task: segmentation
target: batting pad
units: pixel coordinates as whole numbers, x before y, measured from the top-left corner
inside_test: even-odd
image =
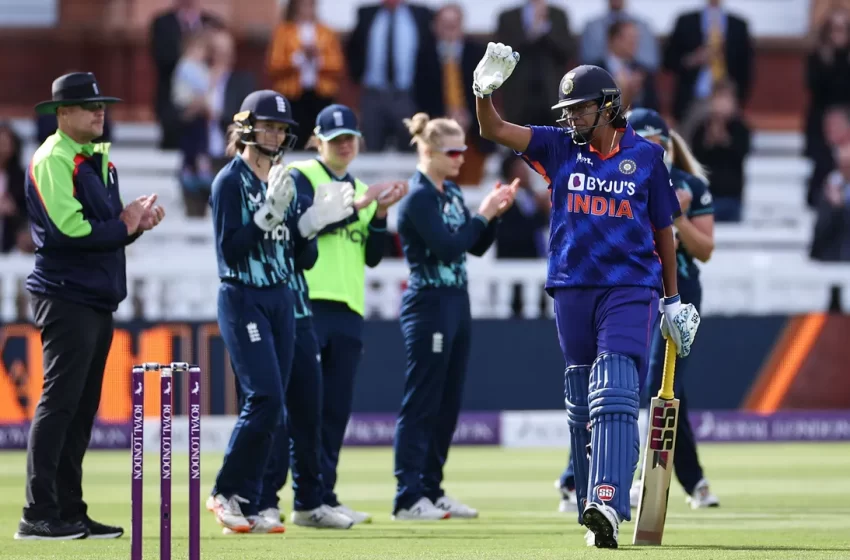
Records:
[[[571,453],[574,466],[575,487],[577,498],[579,523],[582,522],[584,503],[587,498],[589,475],[589,462],[586,451],[590,441],[590,433],[587,426],[590,421],[588,402],[589,385],[591,366],[570,366],[565,371],[565,401],[571,441]]]
[[[591,447],[589,501],[608,505],[616,510],[622,520],[631,520],[629,493],[639,455],[639,437],[637,423],[639,412],[639,385],[637,368],[632,358],[619,354],[600,354],[591,368],[589,394],[589,408],[592,430]]]

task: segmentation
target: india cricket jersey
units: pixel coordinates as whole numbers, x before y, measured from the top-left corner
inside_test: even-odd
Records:
[[[262,231],[253,221],[253,214],[265,203],[266,183],[259,179],[238,154],[217,175],[212,185],[211,203],[215,234],[219,277],[252,286],[263,287],[288,283],[294,269],[294,259],[301,245],[305,243],[297,228],[296,198],[287,211],[284,222],[269,232]]]
[[[618,145],[608,156],[603,156],[589,145],[577,146],[565,130],[557,127],[531,127],[532,137],[526,152],[520,154],[529,165],[546,179],[550,186],[552,203],[546,288],[637,286],[661,289],[661,261],[655,249],[654,232],[670,226],[679,213],[679,206],[663,156],[663,148],[640,138],[628,124]]]

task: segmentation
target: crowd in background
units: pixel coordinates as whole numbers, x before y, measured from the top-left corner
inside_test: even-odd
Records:
[[[419,111],[453,117],[466,129],[468,149],[458,184],[479,185],[487,157],[501,158],[503,174],[526,176],[514,158],[478,136],[471,83],[473,70],[483,55],[485,43],[466,33],[463,7],[450,2],[436,9],[403,0],[385,0],[359,8],[354,28],[344,38],[317,17],[317,0],[291,0],[281,8],[281,18],[269,39],[264,75],[253,75],[237,66],[234,40],[225,21],[201,8],[202,0],[175,0],[172,9],[158,15],[150,25],[149,42],[157,80],[155,111],[161,132],[160,148],[180,151],[183,160],[178,175],[188,216],[204,216],[211,180],[225,161],[225,129],[247,93],[261,86],[282,92],[292,103],[296,120],[302,124],[298,149],[303,149],[319,109],[337,100],[345,75],[359,87],[358,111],[367,151],[411,151],[410,138],[401,121]],[[740,222],[746,185],[744,170],[751,143],[751,130],[740,109],[749,101],[754,71],[754,47],[747,23],[728,1],[706,0],[704,8],[679,15],[662,44],[642,15],[629,11],[628,0],[608,0],[608,9],[579,29],[570,24],[569,11],[547,0],[528,0],[497,15],[492,38],[511,46],[523,56],[513,76],[497,94],[496,103],[505,118],[515,123],[553,123],[552,101],[563,73],[578,62],[606,67],[621,87],[625,106],[659,109],[658,74],[668,72],[674,81],[671,120],[709,172],[718,222]],[[850,11],[836,6],[824,17],[807,62],[807,81],[811,100],[805,122],[806,156],[814,162],[806,201],[819,214],[811,255],[821,260],[850,260],[850,222],[846,203],[850,197]],[[507,217],[497,255],[504,258],[537,258],[546,253],[543,236],[548,218],[548,202],[523,179],[524,194]],[[11,127],[0,128],[0,246],[3,251],[28,249],[23,235],[20,164],[14,147],[20,144]],[[38,121],[40,141],[55,129],[55,122]]]

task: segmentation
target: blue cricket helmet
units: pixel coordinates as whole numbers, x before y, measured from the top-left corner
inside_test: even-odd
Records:
[[[660,114],[653,110],[645,108],[638,108],[631,111],[627,114],[627,119],[637,134],[644,138],[648,137],[659,136],[666,143],[670,138],[670,129],[666,122]]]
[[[599,127],[613,122],[621,116],[621,92],[611,74],[601,67],[590,65],[580,65],[564,75],[559,86],[559,102],[552,106],[552,110],[561,110],[561,115],[557,123],[568,130],[572,137],[574,142],[581,145],[590,142],[594,130]],[[594,125],[585,131],[578,131],[571,123],[572,118],[571,107],[596,100],[598,107]],[[600,118],[604,111],[612,111],[612,118],[600,123]]]
[[[284,95],[272,90],[259,90],[251,93],[243,100],[239,112],[233,117],[233,121],[237,125],[242,143],[255,146],[262,153],[270,157],[275,161],[280,159],[286,150],[292,149],[297,141],[298,136],[288,130],[284,141],[276,150],[260,145],[256,141],[254,130],[257,122],[276,122],[286,124],[292,127],[298,126],[298,122],[294,120],[291,103]]]

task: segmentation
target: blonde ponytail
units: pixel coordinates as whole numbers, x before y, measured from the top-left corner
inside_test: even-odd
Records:
[[[670,158],[672,165],[708,183],[707,172],[705,168],[696,158],[685,141],[677,131],[670,129]]]
[[[245,145],[241,140],[241,127],[235,123],[228,126],[227,133],[227,143],[225,153],[228,157],[234,157],[237,153],[241,153],[244,149]]]
[[[464,133],[463,128],[454,119],[446,118],[442,118],[430,119],[429,115],[421,111],[410,118],[403,119],[403,122],[411,135],[411,145],[418,144],[425,145],[438,148],[442,147],[442,140],[444,136],[463,135]]]

